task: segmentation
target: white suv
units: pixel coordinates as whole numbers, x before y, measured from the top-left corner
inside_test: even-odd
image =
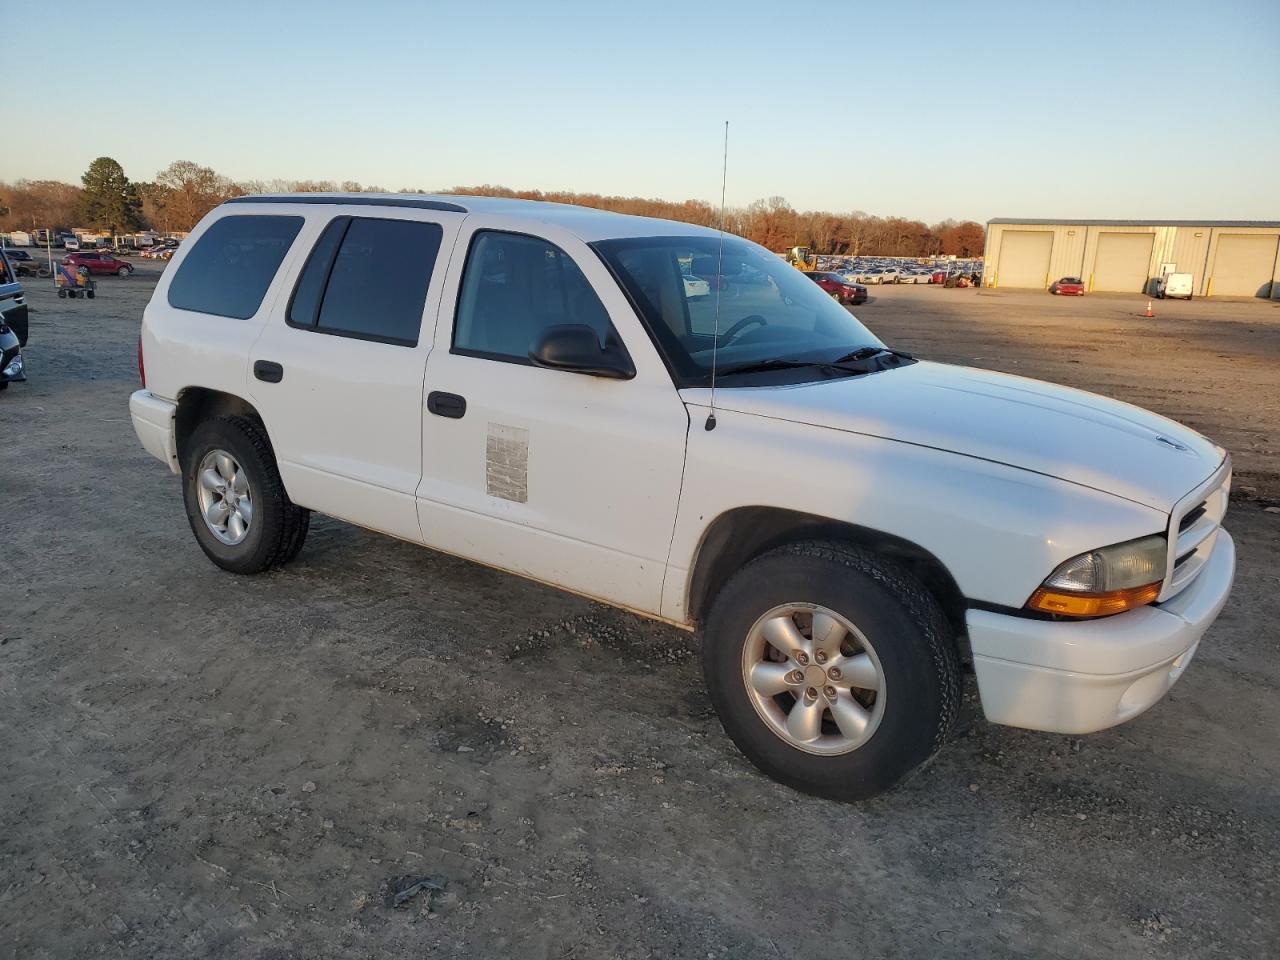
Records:
[[[1131,719],[1161,698],[1183,671],[1227,598],[1234,572],[1234,543],[1222,526],[1231,474],[1226,452],[1192,430],[1132,406],[1032,380],[921,361],[891,350],[801,273],[761,247],[705,228],[560,205],[494,198],[308,194],[236,198],[211,212],[177,251],[144,314],[138,354],[144,386],[129,403],[141,444],[181,476],[189,526],[210,560],[233,573],[258,573],[297,556],[313,510],[547,583],[702,634],[704,676],[725,730],[756,765],[780,781],[822,796],[858,800],[888,787],[939,749],[958,710],[962,664],[974,670],[984,711],[992,722],[1079,734]],[[716,278],[709,296],[692,296],[684,274]]]

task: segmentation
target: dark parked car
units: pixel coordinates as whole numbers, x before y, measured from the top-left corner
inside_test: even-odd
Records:
[[[0,391],[6,390],[10,382],[21,382],[26,380],[24,365],[19,342],[16,332],[4,323],[0,323]]]
[[[26,342],[28,330],[28,310],[25,302],[24,291],[7,259],[4,251],[0,251],[0,390],[7,389],[8,383],[26,380],[20,349]]]
[[[836,273],[817,271],[804,271],[805,275],[811,279],[834,299],[843,304],[861,304],[867,300],[867,288],[861,284],[850,281]]]
[[[25,250],[6,247],[4,253],[17,277],[28,276],[37,276],[41,268],[40,261],[33,257]]]
[[[1063,277],[1052,284],[1049,289],[1050,294],[1081,296],[1085,294],[1085,288],[1081,279],[1073,277]]]
[[[92,274],[110,274],[122,277],[127,277],[133,272],[134,267],[126,261],[117,258],[110,254],[90,253],[81,252],[67,255],[63,259],[63,264],[71,266],[78,270],[83,269]]]

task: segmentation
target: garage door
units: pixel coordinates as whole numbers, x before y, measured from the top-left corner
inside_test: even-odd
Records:
[[[1211,295],[1234,296],[1270,296],[1272,277],[1277,255],[1277,237],[1261,235],[1219,235],[1213,267],[1210,272]]]
[[[1001,287],[1029,287],[1045,289],[1049,284],[1048,273],[1054,233],[1047,231],[1003,231],[995,282]]]
[[[1092,280],[1092,289],[1098,291],[1125,292],[1144,292],[1148,281],[1154,238],[1152,233],[1132,234],[1104,232],[1099,234]]]

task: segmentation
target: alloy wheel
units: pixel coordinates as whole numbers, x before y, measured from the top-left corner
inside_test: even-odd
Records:
[[[829,756],[849,753],[867,742],[875,732],[883,715],[886,696],[883,668],[866,637],[850,621],[829,608],[809,603],[790,603],[773,608],[758,619],[749,632],[743,648],[742,679],[755,710],[772,732],[791,746],[808,753]]]
[[[245,473],[236,460],[223,449],[211,450],[202,460],[197,473],[197,494],[201,514],[210,532],[225,545],[237,545],[248,535],[253,519],[252,491]]]

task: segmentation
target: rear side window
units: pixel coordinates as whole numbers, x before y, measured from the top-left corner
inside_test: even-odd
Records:
[[[425,300],[442,238],[442,228],[437,224],[407,220],[339,216],[326,227],[311,254],[296,287],[288,317],[290,325],[325,333],[413,347],[418,343]]]
[[[168,300],[171,306],[179,309],[240,319],[252,317],[258,310],[269,286],[304,221],[301,217],[265,215],[233,215],[217,220],[200,237],[182,262],[169,287]]]
[[[224,216],[203,233],[182,262],[169,287],[169,306],[204,314],[235,317],[244,321],[257,312],[277,270],[302,226],[302,216]]]
[[[570,256],[551,242],[530,236],[492,231],[479,231],[473,239],[464,272],[453,338],[452,352],[528,364],[530,348],[547,328],[565,323],[591,326],[603,346],[616,337],[608,313],[584,274]]]

